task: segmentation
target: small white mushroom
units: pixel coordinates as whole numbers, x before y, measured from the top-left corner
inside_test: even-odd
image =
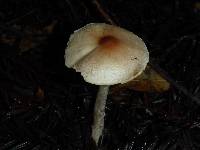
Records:
[[[133,33],[122,28],[116,26],[110,25],[103,23],[90,23],[76,31],[71,35],[65,51],[65,65],[70,68],[74,68],[78,72],[80,72],[83,77],[85,81],[96,85],[100,85],[96,100],[94,112],[94,122],[92,128],[92,137],[97,144],[102,133],[104,126],[105,107],[106,103],[107,95],[109,90],[109,86],[114,84],[125,83],[135,78],[142,73],[146,66],[149,60],[149,54],[146,46],[142,39],[137,36]]]

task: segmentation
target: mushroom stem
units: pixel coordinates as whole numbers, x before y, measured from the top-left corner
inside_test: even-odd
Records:
[[[97,146],[98,144],[99,139],[102,134],[104,126],[104,121],[105,111],[106,101],[109,89],[110,86],[108,85],[101,85],[99,88],[97,95],[96,102],[95,101],[94,115],[94,119],[92,127],[92,137],[94,140],[96,144]]]

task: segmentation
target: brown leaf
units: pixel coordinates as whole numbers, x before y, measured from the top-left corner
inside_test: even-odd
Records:
[[[112,92],[114,92],[114,93],[120,90],[122,89],[120,88],[125,88],[132,89],[137,91],[150,92],[162,92],[167,91],[170,87],[170,85],[168,81],[167,81],[163,78],[154,70],[148,66],[147,67],[143,73],[141,75],[125,84],[120,84],[112,87]]]

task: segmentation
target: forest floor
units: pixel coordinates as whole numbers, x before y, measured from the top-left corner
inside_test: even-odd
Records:
[[[95,150],[96,148],[91,138],[91,128],[93,117],[94,102],[98,87],[85,82],[79,73],[66,67],[64,61],[64,54],[70,34],[75,30],[91,22],[100,22],[113,23],[132,31],[144,40],[150,53],[150,65],[170,83],[170,89],[161,93],[136,91],[131,88],[123,88],[109,94],[106,108],[105,127],[100,146],[102,150],[200,150],[200,144],[200,2],[192,0],[171,0],[166,1],[162,0],[153,1],[137,0],[61,0],[54,1],[47,0],[9,0],[0,2],[0,150]]]

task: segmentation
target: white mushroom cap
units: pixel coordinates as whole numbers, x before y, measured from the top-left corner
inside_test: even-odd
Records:
[[[65,51],[65,63],[68,68],[73,68],[83,76],[84,80],[90,83],[98,85],[112,85],[120,83],[125,83],[131,80],[141,74],[145,68],[149,60],[149,54],[147,48],[141,38],[140,38],[131,32],[119,27],[102,23],[90,23],[76,31],[71,35]]]

